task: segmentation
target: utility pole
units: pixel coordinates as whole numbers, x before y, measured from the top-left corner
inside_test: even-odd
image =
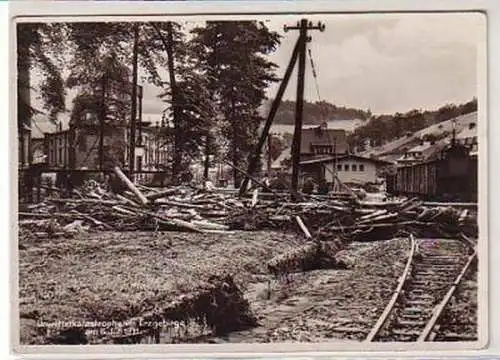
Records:
[[[302,19],[296,26],[291,27],[285,26],[285,32],[292,30],[298,30],[300,31],[298,43],[299,48],[297,92],[296,103],[296,108],[295,125],[292,149],[292,200],[295,201],[298,199],[298,184],[300,169],[300,154],[303,112],[303,106],[305,74],[306,52],[306,43],[312,40],[307,34],[308,30],[317,30],[324,31],[325,27],[323,24],[319,23],[315,26],[306,19]]]
[[[134,23],[134,38],[133,53],[133,57],[132,88],[132,96],[131,117],[130,136],[129,147],[130,145],[129,154],[129,176],[133,178],[135,159],[136,137],[136,129],[137,107],[137,88],[138,66],[138,52],[139,30],[139,25]]]
[[[239,196],[243,196],[247,190],[249,179],[248,175],[252,176],[257,166],[262,150],[267,138],[273,121],[276,114],[289,81],[297,60],[299,52],[299,40],[296,44],[292,53],[292,55],[277,93],[276,97],[273,102],[265,124],[252,158],[250,160],[247,173],[240,187]]]

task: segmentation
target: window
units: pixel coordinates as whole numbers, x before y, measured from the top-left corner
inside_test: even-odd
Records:
[[[339,164],[337,166],[337,171],[342,171],[342,166],[343,165]]]
[[[349,171],[349,164],[345,164],[344,167],[344,171]]]
[[[364,171],[364,164],[360,164],[359,167],[359,171]]]
[[[357,165],[356,164],[352,164],[352,171],[357,171]]]
[[[137,165],[136,163],[137,167],[137,171],[142,171],[142,156],[137,156],[136,159]]]

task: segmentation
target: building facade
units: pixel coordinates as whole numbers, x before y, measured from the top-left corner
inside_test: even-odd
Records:
[[[129,129],[125,126],[117,126],[104,128],[103,139],[103,153],[101,165],[100,146],[101,141],[100,127],[92,124],[85,124],[77,127],[73,126],[67,130],[45,134],[44,140],[47,168],[52,169],[85,169],[92,170],[109,169],[114,165],[118,165],[126,169],[128,165],[129,151]],[[137,135],[135,155],[135,172],[162,170],[168,159],[169,150],[168,133],[165,128],[154,126],[142,126],[141,133]]]
[[[313,128],[302,129],[301,138],[301,144],[300,151],[301,159],[305,159],[320,155],[347,154],[348,150],[347,138],[346,131],[342,129],[329,129],[326,122],[320,126]]]
[[[344,156],[334,157],[327,157],[301,161],[302,178],[311,177],[317,181],[323,177],[328,183],[333,184],[336,176],[342,183],[349,184],[363,184],[377,181],[379,173],[383,168],[394,165],[388,162],[349,154]]]

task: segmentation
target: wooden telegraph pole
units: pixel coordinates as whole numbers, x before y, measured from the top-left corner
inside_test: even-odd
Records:
[[[317,30],[324,31],[325,27],[323,24],[319,23],[315,25],[303,18],[296,26],[289,27],[285,26],[284,30],[286,32],[290,30],[298,30],[300,31],[298,43],[299,50],[298,69],[298,76],[296,102],[296,107],[295,126],[292,147],[292,180],[291,184],[292,188],[292,200],[297,200],[298,196],[298,188],[300,156],[301,138],[303,118],[303,108],[304,92],[305,74],[306,52],[306,44],[312,40],[307,34],[308,30]]]

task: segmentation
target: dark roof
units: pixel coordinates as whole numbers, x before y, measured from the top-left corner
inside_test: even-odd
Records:
[[[320,158],[316,158],[305,160],[300,162],[300,165],[312,164],[317,163],[327,163],[340,160],[351,159],[362,160],[377,163],[383,165],[391,165],[395,163],[393,163],[388,161],[372,158],[351,154],[346,154],[348,155],[336,156],[338,157],[332,156],[325,156]]]
[[[310,145],[332,145],[335,143],[337,153],[347,152],[347,146],[346,131],[342,129],[321,129],[318,125],[318,127],[306,129],[302,129],[301,136],[301,154],[305,154],[310,153]]]

